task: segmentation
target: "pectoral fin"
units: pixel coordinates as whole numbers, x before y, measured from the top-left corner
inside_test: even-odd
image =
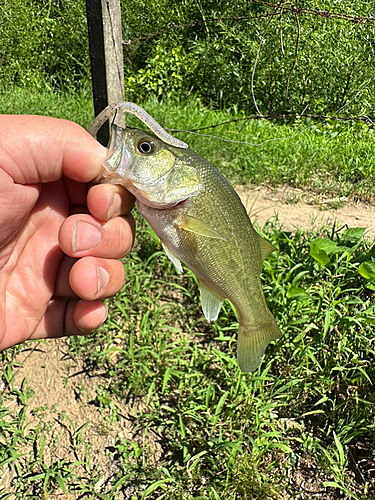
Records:
[[[226,238],[223,236],[214,228],[208,223],[192,216],[186,215],[182,223],[177,226],[180,228],[186,230],[205,237],[220,239],[226,241]]]
[[[207,286],[203,281],[199,281],[200,287],[200,291],[201,301],[203,312],[205,316],[208,321],[215,321],[218,316],[224,300],[209,288]]]
[[[178,271],[181,273],[183,273],[183,271],[182,266],[180,261],[168,246],[162,242],[161,241],[164,250],[168,257],[173,263]]]

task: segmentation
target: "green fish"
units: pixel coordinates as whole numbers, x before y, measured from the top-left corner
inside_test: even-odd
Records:
[[[276,249],[271,243],[259,236],[253,227],[247,212],[240,199],[230,184],[216,168],[185,145],[177,148],[142,130],[118,127],[113,124],[109,148],[111,153],[104,165],[103,173],[97,181],[120,184],[136,196],[138,209],[159,238],[168,256],[181,272],[181,261],[194,272],[200,284],[200,293],[203,312],[208,321],[217,320],[224,299],[229,299],[237,310],[239,321],[237,359],[242,372],[250,372],[257,368],[269,342],[280,337],[281,333],[266,303],[260,281],[263,260]]]

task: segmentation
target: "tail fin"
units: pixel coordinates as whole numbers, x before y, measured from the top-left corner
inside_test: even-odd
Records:
[[[270,341],[275,340],[281,336],[281,333],[272,316],[268,321],[255,325],[240,325],[238,333],[238,338],[237,357],[238,363],[242,371],[246,373],[256,370],[261,363],[261,359]]]

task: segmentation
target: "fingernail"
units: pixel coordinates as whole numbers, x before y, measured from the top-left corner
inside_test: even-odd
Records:
[[[107,214],[107,220],[108,220],[113,217],[118,213],[120,212],[122,200],[121,201],[121,196],[117,193],[112,196],[111,202],[110,202]]]
[[[110,277],[109,272],[105,269],[99,266],[97,266],[97,281],[98,279],[97,294],[98,294],[105,288],[109,281]]]
[[[105,316],[103,321],[102,324],[105,322],[108,316],[108,308],[106,304],[104,304],[105,306]]]
[[[75,223],[73,228],[72,241],[72,250],[74,253],[86,250],[89,250],[97,246],[100,240],[101,234],[99,228],[85,221],[80,220]]]

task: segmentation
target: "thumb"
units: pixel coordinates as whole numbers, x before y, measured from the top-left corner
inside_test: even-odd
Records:
[[[41,116],[23,115],[0,115],[0,167],[12,178],[15,183],[24,184],[35,184],[56,181],[64,175],[78,182],[88,182],[92,180],[99,174],[101,167],[107,156],[107,149],[101,145],[82,128],[74,122]]]

